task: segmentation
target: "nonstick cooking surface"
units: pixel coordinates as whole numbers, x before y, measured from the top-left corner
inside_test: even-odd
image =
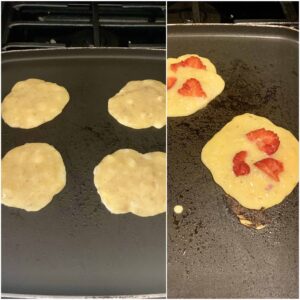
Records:
[[[57,295],[122,295],[157,294],[165,292],[165,266],[166,262],[165,214],[147,218],[138,217],[132,214],[112,215],[101,202],[93,183],[93,170],[103,157],[121,148],[131,148],[140,152],[165,151],[165,128],[160,130],[154,129],[136,130],[123,126],[107,113],[107,100],[116,93],[130,80],[156,79],[165,82],[165,52],[160,50],[112,49],[70,49],[61,50],[26,51],[3,54],[2,59],[2,99],[17,81],[32,78],[38,78],[53,82],[66,87],[70,94],[70,101],[61,114],[51,121],[36,128],[27,130],[10,128],[2,120],[2,156],[15,147],[30,142],[45,142],[54,146],[61,154],[65,163],[67,174],[67,184],[48,206],[38,212],[29,213],[22,210],[2,206],[2,293]]]
[[[281,205],[270,209],[272,224],[259,231],[242,226],[227,207],[226,197],[221,187],[214,182],[210,172],[200,161],[200,152],[209,139],[235,116],[247,112],[266,117],[276,124],[289,130],[298,138],[298,38],[297,31],[278,27],[268,27],[225,25],[192,25],[180,26],[168,26],[168,57],[175,57],[185,54],[197,54],[210,58],[225,81],[225,91],[204,109],[188,117],[168,118],[168,297],[199,298],[298,298],[298,188],[294,190]],[[182,215],[173,215],[173,207],[177,204],[183,205],[184,211]]]

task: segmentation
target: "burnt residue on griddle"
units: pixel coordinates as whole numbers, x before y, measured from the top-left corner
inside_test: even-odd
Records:
[[[89,126],[85,126],[83,127],[82,128],[82,129],[89,132],[98,138],[101,138],[101,134],[93,128]]]
[[[245,225],[246,227],[251,228],[258,229],[267,225],[271,222],[270,217],[268,217],[268,210],[263,209],[259,210],[256,210],[248,209],[240,205],[239,202],[228,195],[226,195],[226,202],[231,211],[240,221],[242,224],[241,220],[247,220],[249,223],[249,225]]]
[[[252,228],[258,234],[256,227],[264,224],[265,229],[258,232],[266,234],[280,228],[280,225],[285,218],[286,210],[291,211],[295,209],[298,209],[298,205],[297,201],[294,201],[293,197],[288,196],[284,201],[270,208],[266,209],[256,210],[248,209],[240,205],[237,200],[236,200],[227,194],[222,195],[222,199],[226,204],[226,208],[225,208],[228,212],[228,216],[232,217],[234,223],[240,226],[239,221],[239,215],[244,216],[246,220],[253,222],[250,226],[245,226],[251,229]],[[295,196],[298,192],[298,187],[291,193]]]

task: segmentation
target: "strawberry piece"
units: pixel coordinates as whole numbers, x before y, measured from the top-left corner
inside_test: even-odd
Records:
[[[185,65],[184,61],[180,61],[179,63],[170,64],[172,65],[170,67],[173,72],[176,72],[179,67],[185,67]]]
[[[172,88],[175,83],[176,83],[177,79],[176,77],[168,77],[167,80],[167,89],[168,89]]]
[[[233,163],[237,163],[245,161],[245,160],[247,156],[247,151],[241,151],[239,152],[235,155],[233,159]]]
[[[274,153],[278,150],[280,143],[280,141],[278,135],[272,131],[262,128],[250,132],[246,134],[247,138],[251,141],[256,143],[257,147],[262,151],[269,155],[273,154]]]
[[[185,67],[186,66],[194,68],[206,70],[206,66],[202,63],[201,59],[195,56],[192,56],[184,60]]]
[[[264,159],[259,161],[255,163],[254,164],[254,165],[269,176],[269,177],[278,182],[280,181],[279,176],[280,173],[284,171],[284,167],[283,163],[273,158],[266,158]]]
[[[245,151],[240,151],[234,156],[233,161],[233,170],[236,176],[242,176],[246,175],[250,173],[250,168],[248,164],[245,161],[247,154],[247,152]]]
[[[176,72],[179,67],[189,67],[193,68],[206,70],[206,66],[202,63],[201,59],[195,56],[192,56],[178,63],[171,64],[170,68],[171,68],[172,71]]]
[[[197,79],[193,78],[190,78],[184,83],[180,89],[178,89],[178,93],[184,96],[199,97],[206,97],[206,94],[202,88],[202,87],[200,83]]]

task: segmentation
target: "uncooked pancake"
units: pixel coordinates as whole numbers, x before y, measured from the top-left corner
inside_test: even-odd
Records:
[[[166,100],[165,85],[159,81],[153,80],[145,80],[141,81],[129,81],[116,95],[109,99],[108,104],[108,111],[117,121],[123,125],[136,129],[141,129],[150,127],[161,128],[166,125]]]
[[[165,212],[166,208],[166,154],[162,152],[154,152],[143,154],[131,149],[121,149],[106,157],[94,168],[94,182],[103,203],[110,212],[116,214],[122,214],[130,212],[139,216],[144,217],[153,216]]]
[[[171,117],[188,116],[205,107],[206,105],[223,91],[225,84],[223,80],[216,72],[216,68],[209,59],[193,54],[188,54],[175,58],[169,58],[167,61],[167,80],[168,96],[167,115]]]
[[[238,201],[244,207],[251,209],[266,209],[280,203],[291,193],[298,182],[298,140],[287,130],[277,126],[267,119],[251,114],[247,113],[236,117],[226,125],[217,133],[213,137],[204,147],[201,154],[202,161],[211,172],[216,183],[220,185],[226,193]]]
[[[2,160],[2,204],[11,207],[19,208],[28,211],[38,211],[50,203],[53,197],[62,190],[66,183],[66,173],[64,163],[60,154],[53,146],[45,143],[28,143],[10,150]]]
[[[9,126],[19,128],[28,129],[36,127],[53,119],[62,112],[63,109],[69,101],[69,94],[65,88],[54,83],[48,82],[38,79],[28,79],[28,80],[17,82],[13,87],[11,91],[4,99],[2,103],[2,115],[3,119]]]
[[[176,73],[176,80],[172,87],[168,89],[168,96],[167,115],[170,117],[188,116],[203,108],[223,91],[225,84],[222,78],[216,73],[207,71],[190,68],[179,68]],[[185,90],[185,86],[191,81],[196,81],[195,89],[199,88],[199,91],[203,93],[198,96],[194,96],[193,94],[187,96],[180,94],[180,90]],[[197,87],[196,84],[200,85]],[[192,94],[194,92],[191,90]]]

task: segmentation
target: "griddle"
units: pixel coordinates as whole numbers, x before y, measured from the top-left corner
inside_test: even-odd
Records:
[[[131,49],[74,49],[39,50],[4,53],[2,57],[2,99],[17,81],[29,78],[40,78],[66,87],[70,94],[70,101],[61,114],[51,121],[36,128],[27,130],[10,128],[2,120],[2,156],[15,147],[30,142],[45,142],[54,146],[61,154],[65,163],[67,174],[67,184],[48,206],[38,212],[30,213],[17,209],[2,206],[2,293],[9,294],[95,296],[122,295],[146,295],[146,297],[155,297],[165,293],[166,248],[165,225],[165,214],[147,218],[142,218],[131,214],[113,215],[102,204],[93,183],[93,170],[103,157],[121,148],[131,148],[143,153],[153,151],[165,151],[165,128],[158,130],[153,128],[141,130],[136,130],[123,126],[107,113],[107,100],[116,93],[130,80],[155,79],[165,82],[165,50]]]
[[[168,57],[177,57],[184,54],[197,54],[210,58],[225,81],[226,85],[223,93],[202,110],[188,117],[168,118],[168,297],[176,298],[298,298],[298,188],[294,190],[283,203],[270,209],[272,216],[272,224],[259,231],[242,226],[228,208],[225,193],[213,180],[211,173],[200,160],[200,153],[203,147],[213,135],[235,116],[247,112],[266,117],[276,124],[289,130],[298,138],[298,32],[288,28],[260,26],[230,25],[180,25],[168,26]],[[184,211],[182,215],[173,215],[173,207],[177,204],[183,205]]]

